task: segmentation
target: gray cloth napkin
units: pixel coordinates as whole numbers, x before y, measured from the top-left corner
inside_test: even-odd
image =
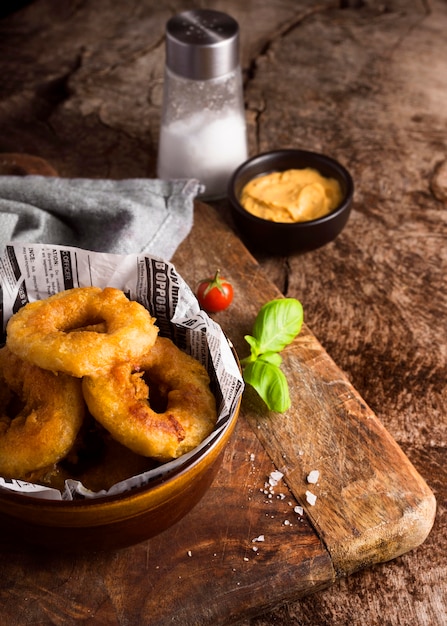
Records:
[[[94,251],[120,254],[147,253],[170,260],[177,247],[190,231],[193,223],[194,198],[202,190],[197,180],[164,181],[157,179],[132,179],[120,180],[72,179],[30,175],[26,176],[0,176],[0,252],[8,242],[45,243],[74,246]]]

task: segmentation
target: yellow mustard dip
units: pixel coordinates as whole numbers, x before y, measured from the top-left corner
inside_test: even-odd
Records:
[[[311,168],[292,169],[281,172],[276,172],[255,178],[245,185],[242,191],[240,202],[248,212],[267,220],[287,223],[307,221],[319,218],[329,213],[339,205],[342,199],[342,193],[338,181],[332,178],[325,178],[317,171]]]

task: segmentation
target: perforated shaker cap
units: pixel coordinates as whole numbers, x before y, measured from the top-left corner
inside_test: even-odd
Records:
[[[226,74],[234,70],[239,62],[239,27],[237,21],[225,13],[206,9],[199,9],[183,12],[173,17],[167,22],[166,31],[166,63],[168,68],[178,75],[195,80],[205,80]]]

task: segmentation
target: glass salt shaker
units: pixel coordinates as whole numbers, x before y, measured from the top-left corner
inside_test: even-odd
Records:
[[[225,196],[227,184],[231,174],[247,157],[246,129],[241,71],[239,61],[239,25],[231,16],[214,10],[198,9],[181,13],[168,20],[166,28],[166,57],[163,104],[160,134],[157,173],[158,177],[163,179],[196,178],[206,187],[201,197],[205,199],[217,199]]]

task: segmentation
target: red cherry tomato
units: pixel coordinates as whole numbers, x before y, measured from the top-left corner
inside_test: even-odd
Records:
[[[234,293],[232,285],[224,278],[220,276],[220,272],[218,269],[214,277],[205,279],[199,282],[197,289],[197,297],[201,308],[210,313],[215,313],[226,309],[232,302]]]

